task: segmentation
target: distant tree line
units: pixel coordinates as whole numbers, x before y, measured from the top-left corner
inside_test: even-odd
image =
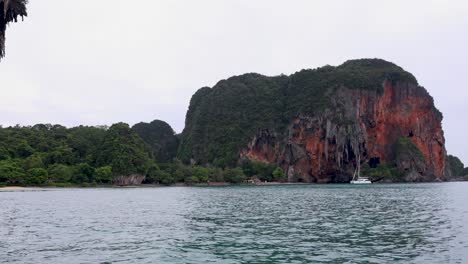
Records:
[[[261,181],[284,181],[288,179],[281,169],[273,165],[254,162],[246,160],[233,167],[198,166],[184,164],[176,158],[178,143],[178,137],[170,126],[162,121],[156,120],[150,123],[139,123],[132,127],[124,123],[118,123],[108,127],[81,126],[72,128],[67,128],[61,125],[39,124],[32,126],[19,126],[0,128],[0,185],[42,186],[46,185],[59,186],[70,186],[74,185],[87,186],[117,183],[116,178],[121,177],[142,176],[143,183],[150,184],[163,184],[168,185],[178,183],[195,184],[213,182],[243,183],[249,178],[254,178]]]

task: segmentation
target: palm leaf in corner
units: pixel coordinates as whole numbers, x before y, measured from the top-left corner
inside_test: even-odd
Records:
[[[5,53],[5,33],[7,25],[12,22],[17,22],[19,17],[24,18],[27,14],[26,6],[29,0],[0,0],[0,59],[4,57]]]

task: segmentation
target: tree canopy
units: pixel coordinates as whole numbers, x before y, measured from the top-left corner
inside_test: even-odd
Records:
[[[131,130],[127,123],[118,123],[111,126],[104,137],[102,145],[101,145],[97,162],[100,166],[111,165],[113,175],[123,175],[140,174],[145,175],[151,164],[151,157],[150,150],[144,142],[135,132]]]
[[[467,175],[465,171],[464,165],[458,157],[452,155],[448,155],[446,159],[446,166],[448,166],[452,175],[452,177],[458,177]]]
[[[271,165],[252,163],[250,167],[226,169],[212,166],[194,166],[185,164],[175,158],[176,144],[176,136],[170,126],[160,121],[155,121],[148,124],[142,123],[131,129],[128,124],[122,123],[113,124],[110,128],[102,127],[81,126],[70,128],[58,125],[46,124],[38,124],[33,126],[0,128],[0,185],[23,185],[30,186],[51,185],[58,186],[104,184],[111,184],[126,176],[132,177],[136,175],[144,177],[144,182],[150,184],[172,184],[176,183],[195,184],[201,184],[209,182],[222,182],[241,183],[245,181],[246,175],[251,176],[257,175],[263,180],[272,180],[276,177],[283,177],[282,171],[275,170],[275,166]],[[142,140],[137,131],[143,135],[147,141]]]
[[[71,184],[94,183],[109,184],[113,182],[113,177],[119,175],[139,174],[145,177],[148,170],[156,160],[152,157],[150,148],[127,124],[119,123],[108,128],[102,127],[81,126],[68,129],[61,125],[41,124],[24,127],[17,126],[4,128],[0,128],[0,183],[5,184],[30,185],[56,184],[73,183]]]
[[[176,156],[178,145],[178,139],[170,125],[163,121],[159,120],[155,120],[150,123],[146,123],[142,122],[137,124],[132,127],[132,130],[136,132],[151,148],[152,154],[155,159],[159,162],[169,162]]]

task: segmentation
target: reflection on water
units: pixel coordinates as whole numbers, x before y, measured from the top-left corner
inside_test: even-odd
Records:
[[[117,189],[73,189],[36,192],[0,192],[0,263],[249,263],[468,263],[468,183],[445,183],[441,184],[385,184],[366,186],[340,185],[315,185],[191,188]]]

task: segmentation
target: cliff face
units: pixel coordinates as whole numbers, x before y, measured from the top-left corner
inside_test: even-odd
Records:
[[[179,151],[179,157],[197,163],[233,166],[242,159],[276,164],[282,167],[291,181],[316,182],[348,182],[358,166],[366,173],[385,176],[387,181],[423,181],[444,180],[446,155],[443,132],[441,126],[442,115],[435,107],[432,98],[410,73],[391,63],[382,60],[372,59],[349,61],[338,67],[327,66],[313,70],[305,70],[289,76],[268,77],[252,74],[235,77],[222,81],[212,88],[203,88],[192,98]]]
[[[293,119],[289,127],[288,137],[284,138],[264,130],[257,134],[248,145],[240,153],[241,157],[264,162],[280,164],[292,180],[295,174],[301,180],[307,182],[345,182],[349,180],[356,166],[359,156],[361,163],[367,162],[374,167],[379,164],[395,164],[400,171],[406,172],[404,180],[409,181],[428,181],[436,179],[444,180],[445,156],[444,139],[441,124],[441,115],[434,107],[432,98],[425,89],[419,86],[408,84],[394,84],[386,80],[383,94],[360,90],[340,89],[332,103],[332,107],[324,112],[316,115],[302,115]],[[407,138],[413,142],[423,155],[423,160],[416,157],[396,157],[394,146],[399,138]]]

